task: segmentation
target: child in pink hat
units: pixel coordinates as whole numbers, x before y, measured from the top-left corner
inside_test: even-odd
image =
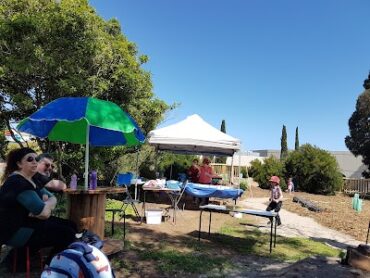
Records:
[[[266,211],[270,211],[274,210],[277,214],[276,219],[278,227],[280,224],[281,226],[281,221],[280,217],[278,213],[280,211],[282,204],[283,196],[282,191],[279,184],[280,184],[280,178],[277,176],[272,176],[269,181],[271,184],[271,195],[269,199],[270,203],[266,209]]]

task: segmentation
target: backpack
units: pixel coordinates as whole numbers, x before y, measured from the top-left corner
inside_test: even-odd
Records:
[[[99,249],[92,245],[82,242],[74,242],[65,250],[54,256],[50,264],[41,274],[41,278],[113,278],[115,277],[110,265],[108,258]]]

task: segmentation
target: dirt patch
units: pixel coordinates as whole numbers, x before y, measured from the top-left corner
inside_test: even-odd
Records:
[[[356,212],[352,207],[352,198],[341,193],[334,196],[329,196],[310,194],[302,192],[295,192],[291,194],[284,192],[284,199],[283,208],[299,215],[309,217],[314,219],[319,223],[329,228],[339,231],[352,237],[365,243],[370,219],[370,200],[363,200],[362,212]],[[311,211],[297,203],[293,202],[294,195],[310,201],[325,210],[321,212],[315,212]],[[269,191],[253,186],[252,189],[252,193],[253,197],[269,197]],[[250,197],[251,193],[247,192],[244,198]]]
[[[176,226],[170,218],[158,225],[148,225],[144,223],[140,224],[132,219],[127,219],[127,232],[124,250],[110,258],[116,273],[116,277],[329,277],[367,277],[361,273],[353,272],[353,269],[339,265],[337,258],[333,259],[312,257],[295,263],[280,262],[270,257],[261,257],[253,255],[241,255],[235,250],[215,241],[211,241],[207,236],[208,229],[209,213],[203,212],[201,242],[197,240],[199,225],[199,218],[200,212],[192,204],[192,199],[187,198],[185,207],[185,211],[178,211]],[[163,243],[180,253],[190,252],[194,257],[201,253],[211,257],[223,257],[228,259],[234,267],[223,269],[216,268],[205,274],[186,272],[167,273],[159,269],[155,259],[143,258],[143,254],[163,248]],[[338,196],[334,197],[319,196],[301,193],[296,193],[313,202],[321,202],[318,206],[327,207],[326,213],[332,213],[332,217],[338,217],[335,208],[330,202],[350,202],[350,198],[342,196],[343,201],[338,201]],[[213,213],[211,232],[214,236],[224,226],[236,224],[240,221],[226,214]],[[305,216],[316,218],[318,213],[311,212],[290,200],[293,196],[285,194],[284,208]],[[168,200],[164,198],[146,205],[155,208],[169,206]],[[267,197],[269,192],[258,188],[252,188],[254,197]],[[327,226],[336,230],[335,221],[329,221]],[[253,217],[246,216],[249,223],[253,223],[257,220]],[[39,277],[39,270],[35,270],[31,277]],[[363,214],[369,215],[366,209],[368,205],[365,201]],[[252,193],[246,192],[244,198],[249,198]],[[7,274],[0,269],[0,277]],[[316,220],[324,225],[326,224],[320,221],[323,216]],[[23,273],[14,277],[24,277]],[[200,250],[193,247],[200,245]],[[122,227],[122,222],[116,225]],[[349,213],[356,214],[348,209]],[[142,214],[141,205],[139,208]]]

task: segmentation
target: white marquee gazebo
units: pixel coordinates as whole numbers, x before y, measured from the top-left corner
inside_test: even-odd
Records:
[[[149,144],[155,147],[159,151],[168,151],[177,153],[192,154],[205,154],[212,155],[229,156],[233,157],[234,153],[240,150],[240,140],[222,132],[206,122],[198,115],[194,114],[179,122],[165,127],[150,131],[147,137]],[[233,171],[233,162],[232,164],[231,171]],[[234,175],[230,175],[231,178]]]

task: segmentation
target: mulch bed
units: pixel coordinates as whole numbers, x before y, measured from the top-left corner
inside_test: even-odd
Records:
[[[291,212],[304,216],[310,217],[314,219],[319,223],[325,226],[351,236],[357,240],[365,242],[370,218],[370,200],[363,200],[362,212],[356,212],[352,207],[352,198],[341,193],[339,193],[334,196],[330,196],[318,195],[301,192],[295,192],[291,194],[284,192],[284,199],[283,208]],[[311,211],[297,203],[293,202],[293,197],[296,196],[308,200],[324,210],[321,212],[317,212]],[[253,197],[269,197],[269,191],[257,187],[253,187]]]

